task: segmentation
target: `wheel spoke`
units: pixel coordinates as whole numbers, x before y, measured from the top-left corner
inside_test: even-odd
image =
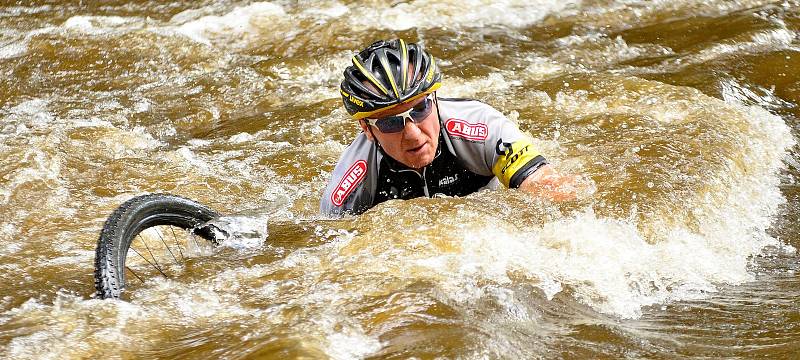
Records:
[[[181,265],[180,264],[177,259],[174,255],[169,246],[163,238],[160,231],[157,230],[156,233],[159,237],[172,257],[177,265]],[[177,243],[177,238],[176,241]]]
[[[174,239],[177,246],[178,251],[181,257],[181,261],[184,262],[185,260],[185,258],[182,252],[180,244],[179,245],[177,237],[175,234],[174,230],[172,226],[169,226],[170,229],[173,235],[173,239]]]
[[[147,244],[147,243],[141,235],[141,234],[136,235],[141,239],[145,246],[148,251],[153,259],[154,263],[155,263],[154,267],[164,276],[168,278],[170,278],[163,271],[158,263],[157,259],[155,257]],[[149,264],[150,262],[145,259]],[[137,250],[137,254],[139,254]],[[140,254],[140,256],[144,257]],[[151,265],[153,265],[152,262]]]
[[[164,276],[168,278],[169,278],[158,266],[154,265],[145,257],[134,248],[132,246],[130,249],[132,250],[144,260],[154,268],[155,268]]]
[[[195,245],[196,249],[200,250],[200,246],[197,242],[195,233],[192,231],[190,233],[192,240]]]
[[[131,272],[140,282],[144,284],[144,280],[132,269],[126,265],[125,268]]]

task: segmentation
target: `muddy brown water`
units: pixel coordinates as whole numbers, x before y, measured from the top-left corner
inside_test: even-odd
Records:
[[[799,131],[800,5],[797,1],[599,1],[307,1],[79,2],[54,0],[0,4],[0,357],[14,359],[111,358],[544,358],[757,358],[792,359],[800,357],[799,266],[800,161],[795,143]],[[459,197],[386,202],[358,217],[332,221],[316,215],[320,194],[340,154],[359,130],[342,109],[337,86],[353,51],[386,36],[422,43],[439,60],[445,78],[440,96],[478,98],[496,107],[532,135],[541,151],[562,171],[582,174],[593,180],[595,191],[573,202],[552,204],[509,189]],[[223,213],[268,220],[269,235],[263,243],[241,241],[191,257],[170,279],[153,276],[127,290],[124,302],[92,299],[94,248],[105,218],[127,198],[151,192],[168,192],[195,199]]]

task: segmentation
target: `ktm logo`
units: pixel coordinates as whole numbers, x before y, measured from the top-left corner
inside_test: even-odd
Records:
[[[473,124],[463,120],[452,118],[445,121],[445,127],[448,133],[469,140],[485,140],[488,135],[488,127],[484,124]]]
[[[365,160],[359,160],[350,167],[345,174],[340,182],[331,194],[331,201],[336,206],[341,206],[345,200],[356,187],[365,177],[367,168],[367,164]]]

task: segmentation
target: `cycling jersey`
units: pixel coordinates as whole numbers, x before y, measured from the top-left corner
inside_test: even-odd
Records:
[[[381,148],[361,133],[343,153],[333,172],[320,203],[320,213],[327,216],[340,216],[346,213],[359,214],[380,203],[392,199],[409,199],[424,196],[430,197],[438,195],[463,196],[485,188],[496,188],[500,182],[507,187],[515,188],[548,161],[533,147],[529,137],[522,133],[513,122],[492,107],[476,100],[439,98],[437,102],[441,127],[436,155],[433,161],[419,172],[409,168],[385,154]]]

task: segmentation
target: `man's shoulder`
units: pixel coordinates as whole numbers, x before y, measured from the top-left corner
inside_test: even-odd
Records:
[[[471,98],[461,98],[441,97],[437,97],[437,100],[442,104],[453,107],[487,107],[491,108],[491,106],[484,102],[480,100]]]
[[[328,216],[338,216],[346,212],[356,212],[371,201],[370,185],[369,176],[373,176],[377,171],[377,161],[380,157],[374,153],[374,145],[362,132],[343,152],[332,173],[320,203],[320,212]],[[368,196],[363,196],[365,191]]]
[[[440,109],[445,115],[458,118],[471,117],[473,121],[485,122],[487,120],[498,117],[504,117],[501,113],[490,105],[477,99],[465,98],[442,98],[439,98],[440,104]]]
[[[482,143],[487,139],[495,141],[494,138],[500,135],[505,125],[509,120],[500,112],[491,106],[481,101],[473,99],[462,99],[442,98],[440,110],[443,129],[450,138],[456,140],[464,140],[474,144],[477,142]]]
[[[447,97],[437,97],[437,99],[442,101],[461,102],[465,102],[474,101],[481,102],[480,100],[471,98],[465,98]]]
[[[375,157],[371,155],[374,145],[362,132],[354,140],[343,152],[340,157],[334,170],[334,177],[340,176],[356,163],[363,163],[371,167],[377,164],[373,164]]]
[[[353,141],[346,147],[341,156],[340,161],[346,158],[352,157],[365,158],[369,153],[373,145],[373,143],[368,139],[364,133],[359,133]]]

